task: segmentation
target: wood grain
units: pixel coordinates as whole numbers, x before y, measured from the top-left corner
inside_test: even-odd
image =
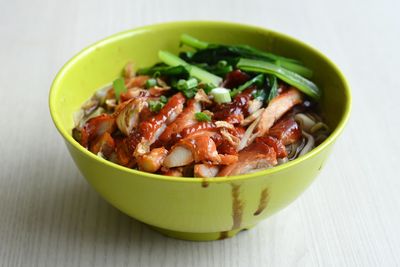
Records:
[[[400,97],[400,36],[399,1],[261,1],[213,0],[191,1],[44,1],[0,0],[0,57],[1,61],[0,82],[1,115],[0,138],[0,266],[278,266],[400,266],[400,190],[399,159],[400,106],[397,101]],[[239,234],[237,238],[205,243],[198,243],[174,240],[162,236],[123,214],[102,200],[89,186],[78,172],[68,155],[62,140],[52,124],[47,107],[47,95],[52,80],[62,64],[82,48],[113,33],[146,24],[164,21],[202,19],[236,21],[267,27],[290,34],[320,49],[340,66],[348,78],[353,90],[354,104],[351,120],[319,178],[296,202],[280,213],[250,230]]]

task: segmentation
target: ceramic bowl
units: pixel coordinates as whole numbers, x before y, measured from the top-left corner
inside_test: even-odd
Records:
[[[348,119],[351,105],[351,97],[348,84],[339,69],[325,56],[315,49],[289,36],[263,28],[233,23],[217,22],[175,22],[147,26],[119,33],[89,46],[74,57],[60,70],[53,83],[50,91],[49,102],[52,119],[65,142],[70,154],[82,174],[101,196],[118,209],[136,219],[171,237],[192,240],[215,240],[233,236],[238,232],[251,227],[290,204],[305,190],[320,172],[336,140],[341,133]],[[124,66],[128,61],[132,61],[139,67],[150,65],[158,61],[157,51],[161,49],[178,52],[179,37],[183,32],[214,43],[246,44],[285,56],[299,59],[314,71],[313,81],[322,88],[321,106],[326,117],[327,122],[333,131],[325,141],[309,153],[291,162],[266,170],[244,175],[212,179],[167,177],[126,168],[105,160],[88,151],[72,138],[73,114],[95,91],[119,76]]]

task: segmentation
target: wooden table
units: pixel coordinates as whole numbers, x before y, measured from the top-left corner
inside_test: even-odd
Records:
[[[399,140],[400,126],[400,36],[399,1],[253,1],[220,0],[184,1],[175,0],[163,1],[10,1],[0,0],[0,37],[0,115],[0,266],[7,266],[283,266],[400,266],[400,170],[400,144]],[[318,48],[340,66],[352,86],[354,105],[350,123],[339,140],[331,157],[318,179],[297,201],[278,214],[232,239],[215,242],[197,243],[170,239],[162,236],[123,214],[108,204],[89,186],[78,172],[50,118],[47,104],[49,87],[56,73],[69,58],[84,47],[115,32],[157,22],[193,19],[222,20],[241,22],[271,28],[294,36]]]

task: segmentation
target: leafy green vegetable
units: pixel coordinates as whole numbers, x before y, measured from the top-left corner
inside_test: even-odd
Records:
[[[127,91],[127,89],[125,85],[125,81],[124,78],[121,77],[114,80],[113,85],[115,96],[118,103],[120,100],[120,94]]]
[[[278,95],[278,84],[277,77],[274,75],[269,75],[268,78],[269,83],[270,87],[270,91],[267,100],[270,101]]]
[[[149,101],[149,107],[150,111],[154,112],[158,112],[162,109],[165,104],[160,101],[151,101],[153,100]]]
[[[208,43],[201,41],[187,34],[182,34],[181,37],[181,43],[187,45],[196,49],[204,49],[208,47],[209,45]]]
[[[320,99],[321,91],[314,83],[299,75],[282,67],[273,64],[268,62],[250,59],[241,58],[238,63],[237,67],[242,70],[260,73],[265,73],[272,74],[276,76],[280,79],[297,88],[304,93],[309,96],[316,100]]]
[[[267,98],[267,94],[265,90],[263,89],[258,89],[260,90],[256,90],[253,94],[254,99],[260,100],[260,101],[264,102]]]
[[[243,84],[237,88],[232,90],[230,94],[233,97],[240,93],[249,87],[253,85],[258,85],[256,86],[260,87],[264,84],[265,78],[264,74],[260,74],[256,76]]]
[[[307,78],[311,78],[313,71],[302,65],[300,61],[293,59],[280,56],[257,49],[248,45],[232,45],[212,44],[201,41],[191,36],[185,34],[181,36],[181,43],[199,50],[186,59],[191,63],[198,62],[205,62],[209,64],[214,64],[220,60],[226,60],[235,65],[240,58],[246,58],[257,59],[270,62],[276,64],[278,64],[283,67]]]
[[[214,86],[218,86],[222,81],[223,80],[219,77],[202,69],[195,66],[189,64],[175,55],[165,51],[160,50],[158,54],[161,61],[162,61],[166,64],[172,66],[183,66],[190,74],[192,76],[198,79],[203,82],[213,84]]]
[[[142,68],[137,71],[137,74],[142,75],[149,75],[154,77],[163,76],[174,77],[187,78],[189,77],[189,73],[184,66],[160,66],[160,64],[156,65],[148,68]]]
[[[201,68],[211,73],[221,77],[225,77],[228,73],[232,71],[233,69],[232,65],[228,65],[227,61],[226,61],[220,60],[222,61],[218,61],[218,63],[213,65],[210,65],[206,63],[199,64],[195,64],[196,66]],[[223,62],[224,64],[221,63]]]
[[[199,113],[195,113],[195,117],[197,121],[202,122],[209,122],[211,121],[211,117],[208,115],[202,112],[197,112]]]

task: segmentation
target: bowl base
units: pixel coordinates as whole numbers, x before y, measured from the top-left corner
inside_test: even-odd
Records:
[[[221,240],[233,237],[238,233],[244,230],[246,230],[251,229],[255,225],[228,231],[215,232],[199,233],[185,232],[175,231],[157,227],[150,225],[148,225],[149,227],[158,232],[168,237],[184,240],[191,241],[210,241]]]

